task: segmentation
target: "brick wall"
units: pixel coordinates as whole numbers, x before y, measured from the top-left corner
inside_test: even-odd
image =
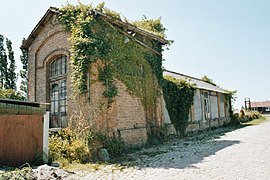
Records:
[[[120,81],[116,80],[116,85],[118,89],[118,94],[115,98],[114,102],[108,106],[107,101],[102,94],[106,88],[98,80],[98,69],[103,66],[101,62],[98,61],[89,67],[89,75],[90,79],[89,83],[88,92],[82,95],[78,94],[72,90],[71,77],[71,72],[70,63],[68,63],[67,86],[68,105],[67,109],[69,124],[91,129],[95,130],[99,130],[111,136],[121,136],[127,144],[143,144],[147,141],[146,120],[146,113],[142,104],[141,99],[128,93],[125,85]],[[68,39],[70,35],[69,32],[64,31],[64,28],[59,24],[53,23],[49,20],[44,26],[35,39],[29,48],[29,100],[40,102],[50,102],[48,77],[48,64],[58,55],[63,54],[67,56],[69,61],[69,50],[70,46]],[[160,124],[163,122],[162,107],[162,102],[159,98],[155,115],[156,119],[154,121]]]
[[[47,72],[48,72],[47,66],[49,62],[53,60],[56,55],[63,54],[69,56],[69,50],[68,52],[70,46],[68,41],[69,33],[64,30],[63,26],[58,23],[52,23],[50,19],[43,27],[30,46],[28,50],[29,52],[29,60],[28,64],[29,72],[29,79],[28,84],[29,92],[28,96],[30,101],[45,102],[49,101],[47,94],[48,89],[48,85],[46,80],[48,76]],[[69,86],[69,81],[68,84]]]

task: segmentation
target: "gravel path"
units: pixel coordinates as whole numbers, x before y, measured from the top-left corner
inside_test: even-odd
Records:
[[[210,133],[206,133],[185,139],[186,140],[179,140],[157,147],[143,150],[132,155],[138,160],[132,162],[135,166],[123,168],[116,167],[115,165],[106,165],[100,170],[88,172],[83,176],[79,176],[78,172],[74,175],[70,176],[70,179],[116,179],[114,180],[123,179],[129,180],[132,179],[145,179],[149,180],[153,179],[157,180],[162,179],[170,180],[177,179],[255,179],[266,180],[270,179],[270,121],[266,122],[256,126],[249,126],[226,133],[224,131],[228,130],[228,128],[222,128]]]

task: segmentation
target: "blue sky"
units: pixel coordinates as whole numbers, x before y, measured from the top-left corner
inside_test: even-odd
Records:
[[[105,1],[108,8],[115,10],[119,12],[130,20],[139,20],[144,14],[149,18],[155,18],[162,17],[162,21],[167,29],[167,38],[175,41],[168,51],[164,51],[164,68],[200,78],[205,75],[211,78],[222,87],[232,90],[237,90],[237,101],[234,107],[238,108],[242,106],[245,97],[250,97],[252,101],[269,100],[270,84],[269,60],[270,54],[270,25],[269,21],[270,17],[270,1],[266,0],[255,1],[253,0],[172,0],[168,1],[160,0],[151,1],[141,0],[113,0]],[[20,68],[19,59],[20,52],[19,47],[23,37],[27,37],[43,15],[50,6],[62,7],[60,5],[65,5],[67,1],[61,0],[27,0],[21,1],[15,0],[1,1],[0,20],[1,24],[0,29],[0,33],[12,40],[17,62],[18,69]],[[82,3],[87,4],[92,3],[95,5],[103,1],[95,0],[91,1],[87,0],[81,0]],[[76,3],[76,0],[70,0],[69,3]]]

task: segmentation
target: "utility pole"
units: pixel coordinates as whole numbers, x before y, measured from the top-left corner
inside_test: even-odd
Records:
[[[245,98],[245,110],[251,110],[251,103],[250,98]]]

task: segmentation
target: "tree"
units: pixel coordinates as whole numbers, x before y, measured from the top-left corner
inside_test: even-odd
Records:
[[[6,37],[6,42],[8,53],[9,65],[7,73],[7,84],[6,89],[11,89],[16,90],[16,83],[17,77],[15,71],[16,65],[15,67],[14,51],[12,49],[12,42],[7,38]]]
[[[23,95],[26,97],[27,97],[28,91],[28,85],[27,87],[28,81],[28,53],[27,49],[23,49],[21,46],[20,50],[21,48],[22,55],[20,57],[21,61],[23,66],[22,65],[22,70],[20,70],[20,76],[22,80],[21,82],[20,89],[21,90]],[[22,44],[24,44],[25,40],[26,39],[23,39]]]
[[[0,34],[0,89],[1,89],[5,88],[7,81],[6,81],[8,77],[7,76],[7,67],[8,63],[7,60],[6,51],[4,47],[4,36]]]
[[[25,99],[21,94],[20,92],[16,92],[15,90],[11,89],[0,89],[0,99],[8,99],[21,100],[25,100]]]

